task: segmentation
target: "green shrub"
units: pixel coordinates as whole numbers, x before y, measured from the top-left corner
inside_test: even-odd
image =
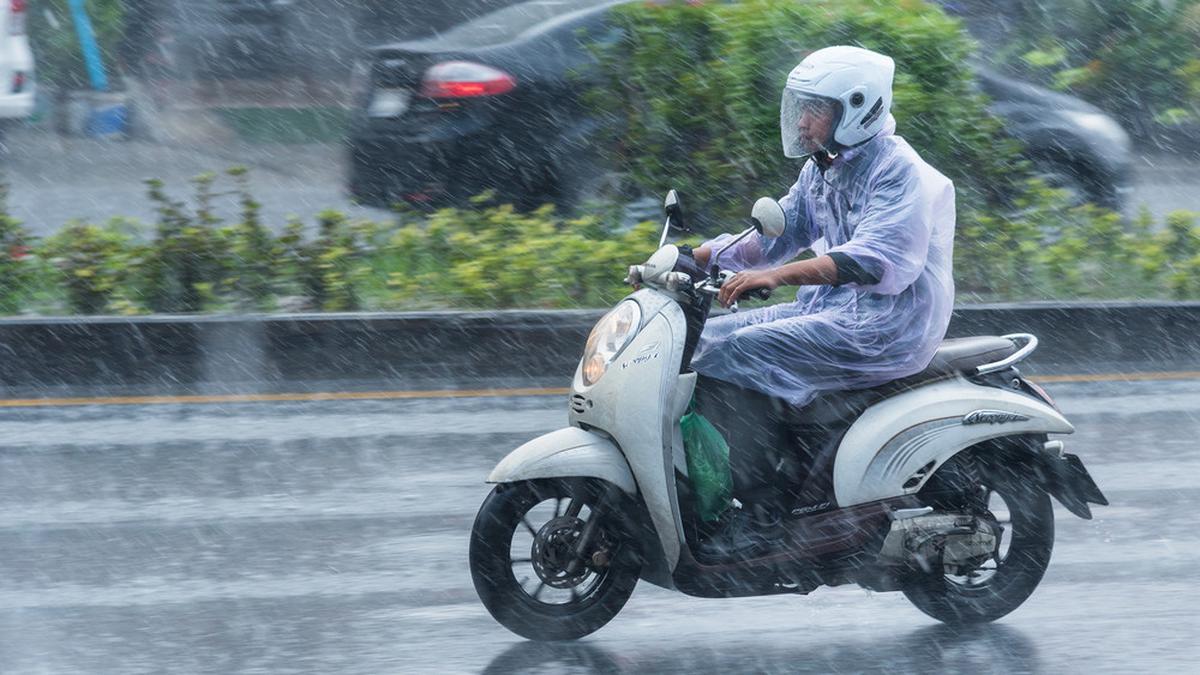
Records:
[[[399,309],[438,306],[475,307],[538,307],[545,308],[606,306],[628,291],[621,283],[625,267],[646,257],[656,245],[655,224],[646,223],[626,231],[617,231],[610,222],[596,216],[565,218],[548,206],[525,214],[507,205],[489,206],[486,195],[467,208],[439,210],[422,223],[406,223],[398,228],[381,254],[382,268],[390,270],[388,284],[392,294],[384,302]]]
[[[243,167],[230,168],[226,173],[236,181],[238,198],[241,209],[241,219],[229,232],[231,259],[227,267],[231,276],[226,282],[235,297],[235,303],[242,308],[263,310],[270,308],[274,288],[278,250],[270,232],[260,220],[261,205],[251,194],[248,183],[248,171]]]
[[[361,309],[360,289],[368,273],[364,262],[358,233],[343,213],[328,210],[318,214],[318,237],[311,243],[297,247],[297,266],[300,276],[300,285],[310,300],[317,308],[329,311],[345,311]]]
[[[77,314],[99,314],[108,311],[112,300],[127,279],[131,254],[133,250],[129,236],[121,231],[119,220],[104,227],[78,222],[71,223],[47,240],[40,253],[51,262],[61,275],[59,282],[64,290],[68,311]]]
[[[1028,189],[1018,201],[1018,209],[1006,218],[985,215],[959,227],[955,258],[955,273],[959,302],[1009,300],[1041,300],[1170,298],[1181,299],[1200,299],[1200,230],[1195,223],[1200,214],[1181,211],[1168,215],[1164,228],[1158,228],[1146,212],[1128,224],[1118,214],[1092,205],[1070,206],[1061,191],[1048,188],[1038,181],[1031,181]]]
[[[1160,235],[1166,256],[1167,285],[1175,299],[1186,299],[1200,297],[1200,229],[1197,225],[1198,213],[1178,211],[1169,214],[1166,220],[1166,230]]]
[[[194,179],[197,203],[195,214],[190,213],[185,203],[170,199],[161,180],[151,179],[146,181],[149,199],[155,203],[158,217],[154,244],[143,262],[143,297],[149,309],[156,312],[173,313],[191,313],[213,308],[227,278],[225,267],[228,261],[228,236],[215,228],[221,223],[212,212],[212,184],[216,177],[211,174],[204,174]]]
[[[32,238],[22,224],[8,212],[8,184],[0,184],[0,314],[14,314],[22,308],[32,279],[33,269],[29,256]]]
[[[958,23],[927,3],[872,0],[818,0],[800,3],[790,0],[747,0],[734,4],[624,4],[614,14],[624,38],[616,44],[595,47],[602,82],[586,99],[610,124],[604,150],[611,165],[627,173],[633,191],[658,195],[668,187],[679,188],[709,231],[744,221],[751,201],[760,194],[781,194],[795,179],[801,165],[782,156],[779,134],[779,99],[788,72],[811,50],[833,44],[856,44],[888,54],[897,61],[894,108],[899,130],[927,159],[957,183],[961,210],[1006,204],[1021,187],[1027,170],[1016,144],[1002,136],[1000,124],[986,112],[984,98],[976,92],[966,63],[974,48]]]

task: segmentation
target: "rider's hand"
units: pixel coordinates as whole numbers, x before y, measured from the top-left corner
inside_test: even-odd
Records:
[[[710,261],[712,250],[707,245],[703,245],[692,249],[692,257],[698,267],[702,270],[707,270]]]
[[[753,270],[738,272],[721,286],[718,296],[719,303],[724,307],[728,307],[738,300],[744,293],[757,288],[765,288],[773,290],[782,284],[777,270],[773,269],[767,270]]]

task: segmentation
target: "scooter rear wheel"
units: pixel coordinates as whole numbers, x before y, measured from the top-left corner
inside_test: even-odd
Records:
[[[940,571],[911,578],[903,591],[910,601],[924,613],[947,624],[958,625],[992,622],[1015,610],[1034,592],[1048,566],[1054,542],[1053,508],[1048,494],[1022,471],[1019,464],[997,458],[977,459],[963,457],[958,466],[947,465],[940,485],[930,485],[939,495],[931,506],[955,512],[970,511],[993,519],[1004,528],[994,560],[965,575],[944,574]]]
[[[596,481],[562,479],[523,482],[498,486],[484,501],[473,526],[470,544],[470,565],[474,586],[484,606],[499,623],[524,638],[541,641],[578,639],[597,630],[613,618],[627,602],[640,576],[641,560],[634,538],[628,535],[621,501],[612,488]],[[577,544],[593,519],[594,530],[584,556],[577,555]]]

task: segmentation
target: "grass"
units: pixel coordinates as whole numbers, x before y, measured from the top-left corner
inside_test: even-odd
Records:
[[[251,143],[267,144],[271,143],[292,144],[331,142],[343,139],[348,129],[350,110],[338,107],[277,108],[264,107],[247,107],[243,108],[221,108],[215,109],[221,118],[241,139]]]

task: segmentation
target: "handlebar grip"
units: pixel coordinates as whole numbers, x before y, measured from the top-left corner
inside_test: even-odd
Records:
[[[745,294],[748,298],[765,301],[771,297],[772,291],[767,288],[757,288],[749,291]]]

